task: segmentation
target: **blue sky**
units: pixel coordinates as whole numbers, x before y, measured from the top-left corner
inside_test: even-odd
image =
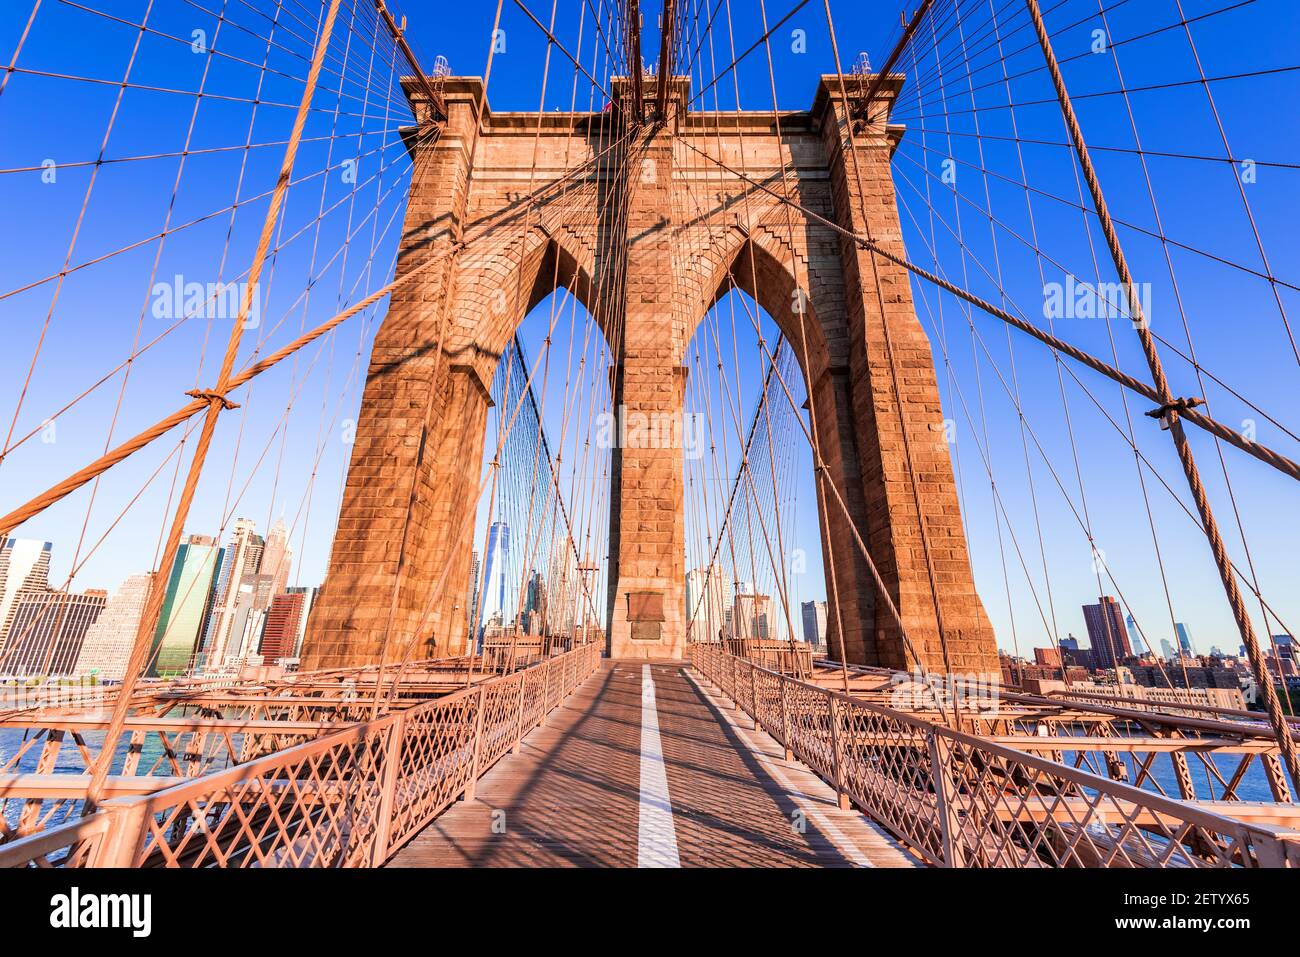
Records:
[[[23,501],[100,453],[110,433],[117,442],[184,402],[184,390],[212,383],[229,322],[186,321],[104,384],[45,428],[44,420],[127,359],[133,339],[146,344],[171,325],[152,311],[151,285],[179,274],[201,282],[237,280],[252,254],[287,131],[309,47],[302,5],[287,4],[265,72],[260,69],[272,3],[232,4],[229,23],[174,0],[96,0],[100,15],[44,0],[0,99],[0,196],[11,238],[0,271],[5,292],[140,241],[139,247],[0,299],[0,429],[31,437],[0,462],[5,507]],[[1173,631],[1132,451],[1075,379],[1065,375],[1066,421],[1055,363],[1043,347],[1007,335],[997,320],[974,313],[974,339],[958,301],[914,285],[918,311],[935,347],[946,414],[950,419],[977,582],[1004,647],[1046,645],[1049,632],[1084,634],[1079,606],[1097,595],[1094,561],[1075,515],[1084,509],[1120,590],[1155,643]],[[995,261],[1009,302],[1040,323],[1043,285],[1034,251],[1014,238],[1030,226],[1014,145],[1001,70],[987,44],[987,0],[963,0],[976,92],[970,94],[950,15],[935,43],[922,37],[898,68],[914,75],[895,116],[909,128],[894,165],[908,255],[999,303]],[[327,73],[309,122],[273,263],[268,265],[260,326],[246,332],[240,360],[277,346],[388,280],[409,168],[395,130],[408,121],[384,60],[370,57],[363,17],[347,33],[345,83]],[[369,343],[379,312],[372,310],[246,389],[220,428],[188,531],[217,534],[231,515],[290,522],[303,585],[321,579]],[[1299,373],[1270,283],[1214,259],[1261,268],[1234,164],[1149,155],[1149,170],[1175,269],[1193,342],[1204,366],[1293,431]],[[1244,190],[1274,276],[1297,283],[1300,133],[1277,105],[1295,102],[1300,14],[1285,0],[1256,0],[1190,25],[1207,76],[1280,71],[1211,84],[1233,158],[1258,160],[1257,177]],[[1136,276],[1151,284],[1152,330],[1186,352],[1186,335],[1157,231],[1123,96],[1105,95],[1119,88],[1110,51],[1092,54],[1098,0],[1044,4],[1087,137],[1098,148],[1096,162]],[[76,587],[111,587],[152,562],[176,471],[178,431],[111,472],[93,494],[85,488],[18,531],[55,542],[55,573],[64,576],[86,526]],[[1266,598],[1294,628],[1300,619],[1295,546],[1300,516],[1294,482],[1228,448],[1229,497],[1213,442],[1192,437],[1235,559],[1246,566],[1234,505]],[[1175,618],[1189,623],[1199,650],[1238,645],[1205,543],[1171,495],[1145,475]],[[1040,250],[1075,276],[1092,275],[1094,251],[1110,281],[1100,234],[1059,198],[1078,199],[1068,150],[1027,142],[1023,154]],[[1199,77],[1172,0],[1107,2],[1109,34],[1129,89]],[[1222,157],[1224,144],[1201,85],[1134,91],[1129,98],[1144,148],[1153,153]],[[821,73],[834,71],[823,3],[806,4],[772,39],[777,101],[782,110],[807,107]],[[477,0],[448,16],[407,1],[410,40],[423,61],[444,54],[454,73],[482,74],[496,4]],[[489,97],[494,109],[537,109],[546,39],[513,3],[503,4],[504,51],[495,55]],[[1065,141],[1032,35],[1022,28],[1005,45],[1021,139]],[[898,29],[899,2],[840,2],[830,3],[844,67],[862,50],[879,66]],[[1235,426],[1254,418],[1259,440],[1299,459],[1296,441],[1218,386],[1203,389],[1188,365],[1162,346],[1175,393],[1208,396],[1215,417]],[[1146,378],[1132,329],[1089,319],[1059,319],[1058,335],[1109,359],[1113,332],[1118,366]],[[1170,446],[1137,401],[1129,402],[1139,447],[1184,502],[1189,501]],[[812,558],[799,597],[820,597],[820,551],[811,495],[800,501],[794,542]],[[738,68],[744,108],[772,108],[765,50],[760,47]],[[0,55],[9,64],[33,2],[14,0],[0,19]],[[1011,383],[1013,357],[1026,417],[1065,493],[1029,439],[1029,471],[1017,413],[998,376]],[[761,36],[758,2],[730,0],[737,48]],[[556,53],[543,107],[569,107],[573,68]],[[1094,374],[1077,372],[1103,409],[1126,428],[1117,388]],[[81,167],[98,156],[128,63],[133,87],[123,92],[104,157],[159,157]],[[579,3],[558,3],[555,35],[576,50]],[[657,55],[656,3],[644,3],[646,59]],[[1191,20],[1234,5],[1222,0],[1182,0]],[[751,349],[739,370],[755,403],[760,365]],[[981,444],[1012,523],[1000,529]],[[1282,306],[1300,325],[1300,293],[1281,285]],[[543,321],[531,317],[521,333],[533,355]],[[766,11],[770,25],[797,4],[772,1]],[[194,29],[222,58],[194,54]],[[240,164],[246,157],[240,207],[230,218]],[[729,82],[717,84],[722,108],[733,106]],[[203,102],[175,90],[198,90],[210,61]],[[165,224],[194,224],[151,243]],[[943,182],[944,160],[954,160],[956,184]],[[547,21],[550,4],[532,0],[533,13]],[[47,74],[73,74],[107,81],[89,84]],[[44,161],[55,162],[54,182],[42,181]],[[973,136],[972,94],[984,139]],[[1000,22],[1024,27],[1007,5]],[[150,29],[132,54],[146,10]],[[984,216],[986,181],[996,227]],[[952,238],[960,216],[966,252]],[[263,100],[249,134],[252,97]]]

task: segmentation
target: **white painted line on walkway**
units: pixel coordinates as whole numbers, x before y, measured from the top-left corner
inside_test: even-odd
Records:
[[[790,781],[774,761],[770,760],[744,727],[734,720],[729,712],[696,677],[690,669],[683,669],[684,673],[701,694],[711,702],[767,772],[787,794],[804,814],[805,818],[813,820],[817,827],[846,859],[859,867],[874,868],[874,864],[822,811],[816,804],[817,799],[803,792]]]
[[[638,839],[638,868],[680,867],[672,808],[669,794],[657,713],[654,683],[650,666],[646,663],[642,668],[640,758],[640,805]]]

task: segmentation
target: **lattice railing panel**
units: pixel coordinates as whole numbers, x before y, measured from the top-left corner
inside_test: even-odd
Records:
[[[600,649],[586,645],[513,674],[494,677],[447,696],[327,733],[322,737],[142,796],[109,800],[92,815],[0,846],[0,866],[333,867],[376,866],[460,796],[470,792],[473,782],[599,667]]]
[[[864,701],[764,669],[714,646],[696,644],[692,652],[693,664],[811,769],[932,864],[951,866],[1008,867],[1154,867],[1158,868],[1300,866],[1300,841],[1279,829],[1240,821],[981,737],[921,717]]]

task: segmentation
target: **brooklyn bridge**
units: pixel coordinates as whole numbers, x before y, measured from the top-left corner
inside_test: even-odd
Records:
[[[0,169],[10,249],[0,270],[4,386],[0,418],[0,865],[8,867],[1011,867],[1271,868],[1300,866],[1297,632],[1298,351],[1288,315],[1300,301],[1300,139],[1275,110],[1296,97],[1298,21],[1286,3],[1261,0],[941,0],[865,4],[807,0],[494,0],[469,7],[368,0],[23,0],[7,5],[0,34]]]

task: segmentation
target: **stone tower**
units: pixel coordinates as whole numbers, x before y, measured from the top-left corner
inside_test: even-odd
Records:
[[[328,576],[310,621],[303,668],[351,665],[461,653],[467,647],[465,594],[492,376],[516,327],[531,308],[557,288],[568,288],[589,308],[612,348],[614,405],[632,426],[654,416],[681,421],[686,347],[708,308],[734,284],[766,309],[794,347],[807,385],[825,474],[840,494],[825,496],[824,559],[835,575],[839,601],[828,608],[827,643],[832,655],[867,664],[987,673],[998,669],[994,636],[973,584],[928,340],[915,316],[907,271],[870,253],[847,234],[870,237],[899,255],[904,254],[888,161],[903,131],[887,120],[903,78],[886,81],[868,119],[835,77],[822,77],[810,109],[803,113],[669,111],[670,123],[629,127],[621,108],[595,114],[491,113],[476,77],[446,80],[446,124],[433,144],[413,148],[415,167],[397,274],[421,273],[393,294],[389,313],[375,339]],[[621,658],[679,658],[685,655],[683,449],[639,441],[630,427],[612,459],[608,613],[610,653]],[[856,538],[863,540],[903,620],[910,646],[878,598]],[[690,100],[685,78],[667,86],[680,105]],[[421,116],[420,86],[408,82],[406,93]]]

